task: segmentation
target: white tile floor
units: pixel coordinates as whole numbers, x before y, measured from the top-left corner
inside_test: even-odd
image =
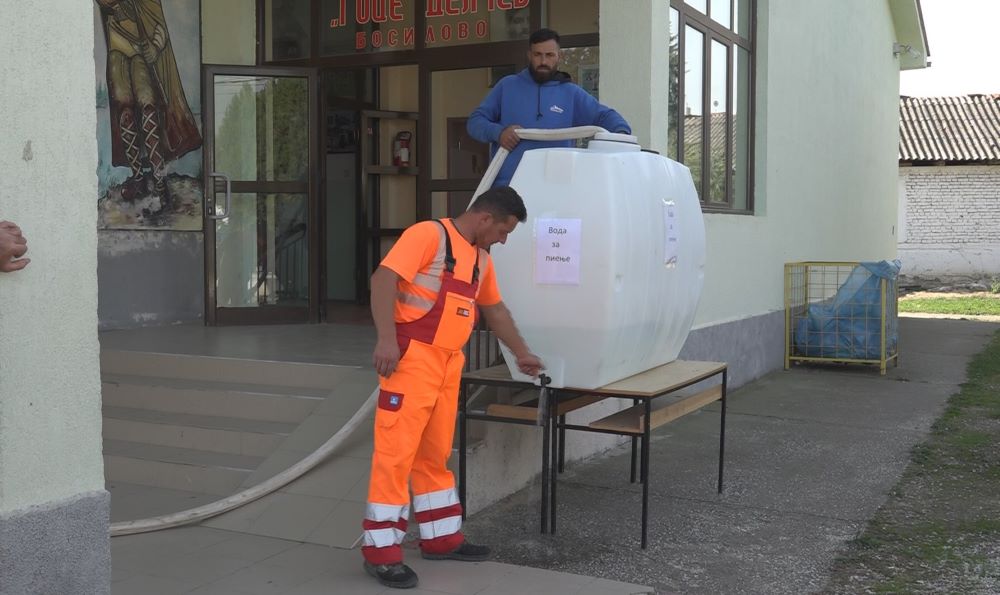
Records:
[[[113,595],[205,594],[224,595],[325,595],[336,594],[369,595],[402,592],[383,587],[364,572],[359,551],[201,527],[185,527],[166,531],[112,538]],[[582,576],[490,562],[474,563],[422,560],[414,549],[406,548],[407,561],[421,577],[418,588],[404,592],[415,594],[482,595],[568,594],[585,595],[611,595],[652,592],[645,587]]]
[[[109,482],[106,486],[112,497],[111,522],[127,521],[166,514],[197,507],[218,500],[219,496],[197,492],[192,492],[117,482]]]

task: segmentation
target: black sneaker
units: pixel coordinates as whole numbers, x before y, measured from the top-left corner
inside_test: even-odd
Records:
[[[384,565],[375,565],[365,562],[364,567],[367,572],[378,580],[382,585],[393,588],[414,588],[418,583],[418,578],[415,572],[403,563],[399,563]]]
[[[450,552],[444,553],[432,553],[421,550],[421,554],[423,558],[431,560],[446,560],[473,561],[486,561],[491,555],[491,550],[488,546],[472,544],[465,540],[460,546]]]

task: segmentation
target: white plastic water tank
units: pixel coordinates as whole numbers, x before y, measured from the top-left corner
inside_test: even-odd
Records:
[[[528,220],[510,235],[505,245],[495,245],[492,254],[502,295],[530,349],[543,359],[554,387],[596,388],[675,360],[691,328],[703,283],[705,235],[701,209],[688,168],[656,153],[643,152],[633,136],[605,133],[597,135],[586,149],[538,149],[525,152],[511,182],[527,206]],[[509,351],[502,349],[513,378],[525,380]]]

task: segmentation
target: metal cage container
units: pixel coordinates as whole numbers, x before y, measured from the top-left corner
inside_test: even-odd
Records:
[[[885,375],[888,361],[898,365],[898,282],[895,275],[889,278],[876,275],[860,262],[832,262],[811,261],[787,263],[784,270],[785,334],[785,369],[789,368],[792,362],[828,362],[878,364],[881,374]]]

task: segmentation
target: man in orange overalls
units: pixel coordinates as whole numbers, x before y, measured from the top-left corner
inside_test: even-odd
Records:
[[[401,544],[406,531],[411,500],[408,485],[412,487],[414,515],[420,530],[420,547],[423,558],[479,561],[489,558],[489,547],[468,543],[461,532],[462,510],[447,461],[452,450],[460,377],[464,362],[463,348],[475,324],[477,306],[481,308],[490,328],[512,351],[522,372],[535,376],[543,368],[541,360],[529,350],[502,301],[487,247],[502,242],[527,215],[521,197],[510,187],[496,187],[482,194],[468,211],[453,219],[419,222],[406,230],[371,277],[371,306],[378,337],[372,360],[380,378],[380,391],[375,420],[374,449],[362,548],[366,570],[386,586],[404,588],[417,586],[417,575],[402,562]]]

